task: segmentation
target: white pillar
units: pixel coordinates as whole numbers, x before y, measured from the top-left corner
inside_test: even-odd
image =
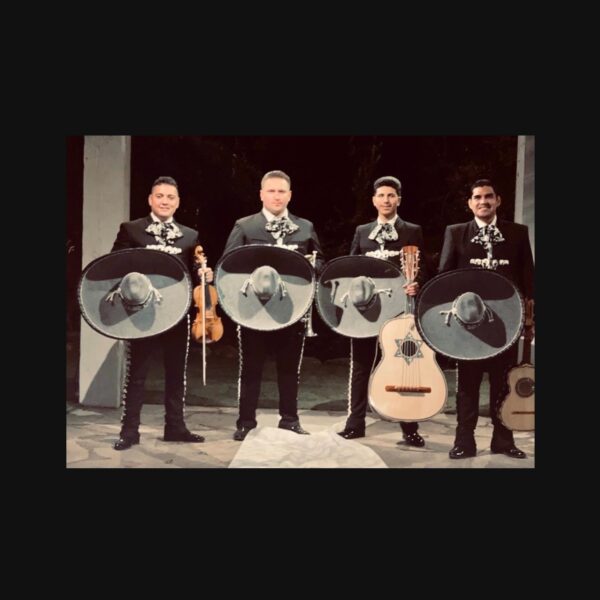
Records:
[[[130,155],[131,143],[130,136],[85,136],[84,155],[84,186],[83,204],[82,269],[95,258],[110,252],[120,224],[130,218]],[[120,393],[124,370],[124,342],[110,339],[97,333],[82,318],[81,323],[80,345],[79,402],[86,405],[118,407],[121,401]]]
[[[535,222],[534,218],[535,212],[535,136],[518,136],[517,169],[515,203],[515,212],[514,221],[528,226],[530,242],[534,259],[535,259]],[[535,340],[533,340],[531,348],[531,360],[535,365]],[[522,336],[519,345],[519,356],[522,357],[523,339]]]
[[[528,226],[531,245],[533,254],[535,259],[535,224],[534,220],[535,182],[535,136],[518,136],[517,170],[515,202],[515,212],[514,221]]]

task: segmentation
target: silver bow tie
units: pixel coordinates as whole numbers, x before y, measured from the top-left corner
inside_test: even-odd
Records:
[[[394,241],[398,239],[398,233],[396,229],[393,224],[389,223],[379,223],[373,230],[369,235],[369,239],[377,241],[380,245],[384,245],[386,241]]]
[[[265,229],[270,232],[273,237],[278,241],[287,235],[294,232],[300,228],[292,222],[289,218],[285,217],[280,217],[266,223]]]
[[[482,245],[485,250],[489,253],[494,245],[505,240],[500,231],[496,225],[491,224],[480,228],[476,236],[470,242]]]

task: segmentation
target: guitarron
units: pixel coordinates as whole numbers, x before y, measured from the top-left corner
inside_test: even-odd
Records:
[[[379,336],[382,358],[372,374],[369,383],[369,405],[382,419],[390,421],[419,421],[429,419],[443,410],[447,397],[447,386],[445,377],[435,358],[435,352],[425,344],[416,327],[414,312],[413,298],[406,294],[405,299],[406,304],[404,314],[388,321],[382,326]],[[400,258],[403,272],[408,284],[414,282],[419,270],[419,250],[417,246],[406,246],[401,249]]]
[[[499,408],[499,416],[502,422],[509,430],[518,431],[535,431],[535,372],[534,367],[531,363],[531,344],[533,337],[533,299],[526,301],[525,312],[525,321],[523,355],[523,359],[520,364],[510,369],[508,377],[509,392]]]

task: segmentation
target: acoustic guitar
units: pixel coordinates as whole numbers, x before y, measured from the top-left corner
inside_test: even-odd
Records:
[[[369,383],[369,405],[382,419],[395,422],[402,421],[408,422],[426,420],[438,414],[444,407],[447,397],[447,383],[443,372],[437,363],[434,351],[425,344],[416,327],[414,312],[413,298],[405,295],[405,313],[385,322],[380,331],[379,340],[382,356],[381,360],[371,375]],[[406,246],[401,249],[400,260],[403,272],[408,284],[413,283],[418,273],[420,253],[417,246]]]
[[[515,431],[534,431],[535,427],[535,370],[531,362],[531,344],[533,337],[533,300],[527,300],[525,307],[525,321],[523,355],[522,362],[508,371],[508,378],[509,392],[499,408],[499,416],[503,424],[509,429]]]

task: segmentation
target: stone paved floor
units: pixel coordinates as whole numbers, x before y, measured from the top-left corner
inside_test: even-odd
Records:
[[[126,451],[121,452],[113,451],[111,444],[118,438],[120,409],[101,408],[67,404],[67,433],[66,464],[67,468],[226,468],[233,459],[241,444],[232,440],[237,412],[236,408],[222,407],[189,406],[186,410],[187,422],[190,429],[205,436],[206,442],[202,444],[166,443],[162,441],[163,407],[158,405],[145,405],[142,412],[141,443]],[[449,414],[442,414],[420,424],[420,431],[426,442],[425,448],[414,448],[396,444],[401,438],[401,432],[398,425],[367,417],[367,437],[348,443],[362,443],[373,449],[390,468],[534,468],[535,440],[533,432],[515,433],[516,444],[528,454],[527,459],[521,460],[491,454],[489,448],[492,430],[489,417],[480,417],[476,433],[478,453],[473,459],[449,460],[448,453],[453,441],[456,416]],[[300,410],[301,423],[305,429],[314,433],[332,428],[338,432],[343,426],[346,415],[344,411]],[[273,409],[258,409],[258,426],[277,427],[278,413]]]

